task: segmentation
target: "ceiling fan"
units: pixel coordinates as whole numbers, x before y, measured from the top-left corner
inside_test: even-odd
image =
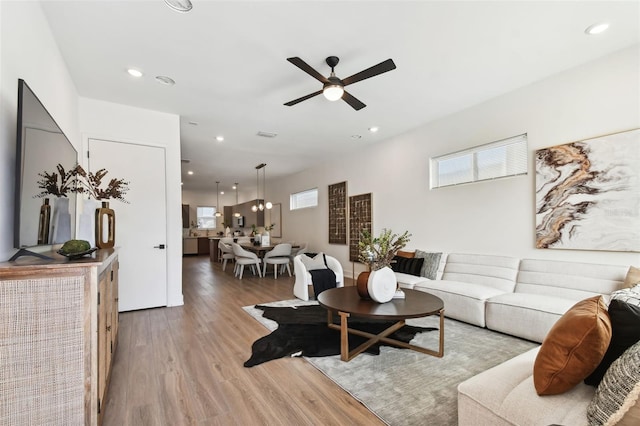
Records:
[[[288,61],[296,66],[322,83],[323,83],[323,89],[286,103],[283,105],[291,106],[316,96],[322,93],[329,101],[334,101],[342,99],[357,111],[367,106],[356,98],[344,90],[345,86],[364,80],[395,69],[396,67],[392,59],[388,59],[380,63],[348,77],[344,79],[340,79],[335,76],[334,69],[339,62],[339,58],[335,56],[330,56],[325,59],[327,64],[331,69],[331,73],[329,77],[325,77],[305,62],[300,57],[295,57],[287,58]]]

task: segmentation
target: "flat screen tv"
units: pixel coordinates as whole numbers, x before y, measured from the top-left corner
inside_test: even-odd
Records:
[[[76,167],[78,159],[77,152],[50,114],[24,80],[20,79],[18,85],[17,131],[14,232],[14,247],[21,250],[12,259],[25,254],[38,255],[26,248],[62,243],[75,237],[76,194],[64,185],[65,174]]]

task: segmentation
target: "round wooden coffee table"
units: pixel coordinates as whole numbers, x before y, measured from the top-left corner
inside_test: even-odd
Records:
[[[441,299],[431,294],[416,290],[404,289],[405,299],[394,299],[385,303],[380,303],[370,300],[363,300],[358,294],[355,286],[350,286],[324,290],[317,298],[320,305],[328,310],[328,327],[341,331],[341,359],[348,362],[374,344],[381,341],[392,345],[417,351],[441,358],[444,354],[444,303]],[[424,317],[438,314],[440,318],[439,346],[438,351],[413,345],[387,337],[405,325],[405,319]],[[396,323],[377,335],[348,327],[348,318],[351,316],[363,317],[384,320],[396,320]],[[369,340],[353,350],[349,352],[348,337],[349,333],[367,337]],[[340,317],[340,325],[333,324],[333,312],[337,312]]]

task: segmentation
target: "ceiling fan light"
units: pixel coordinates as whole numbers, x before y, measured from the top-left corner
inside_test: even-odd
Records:
[[[190,11],[193,7],[193,6],[190,0],[165,0],[166,5],[172,9],[178,12],[185,13]]]
[[[343,86],[336,84],[332,84],[330,85],[326,85],[323,90],[323,94],[327,100],[332,101],[336,101],[342,98],[343,94],[344,94],[344,90]]]

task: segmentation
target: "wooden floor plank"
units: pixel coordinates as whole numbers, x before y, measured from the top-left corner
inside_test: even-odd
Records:
[[[105,426],[144,425],[383,425],[380,420],[356,400],[302,358],[290,358],[272,361],[247,369],[242,364],[250,357],[252,343],[269,332],[245,312],[242,307],[279,300],[292,299],[294,278],[286,276],[260,278],[245,271],[242,281],[234,278],[232,264],[223,272],[219,263],[211,263],[208,256],[193,256],[183,258],[183,280],[184,306],[121,313],[118,348],[115,355],[110,387],[108,391],[103,422]]]

